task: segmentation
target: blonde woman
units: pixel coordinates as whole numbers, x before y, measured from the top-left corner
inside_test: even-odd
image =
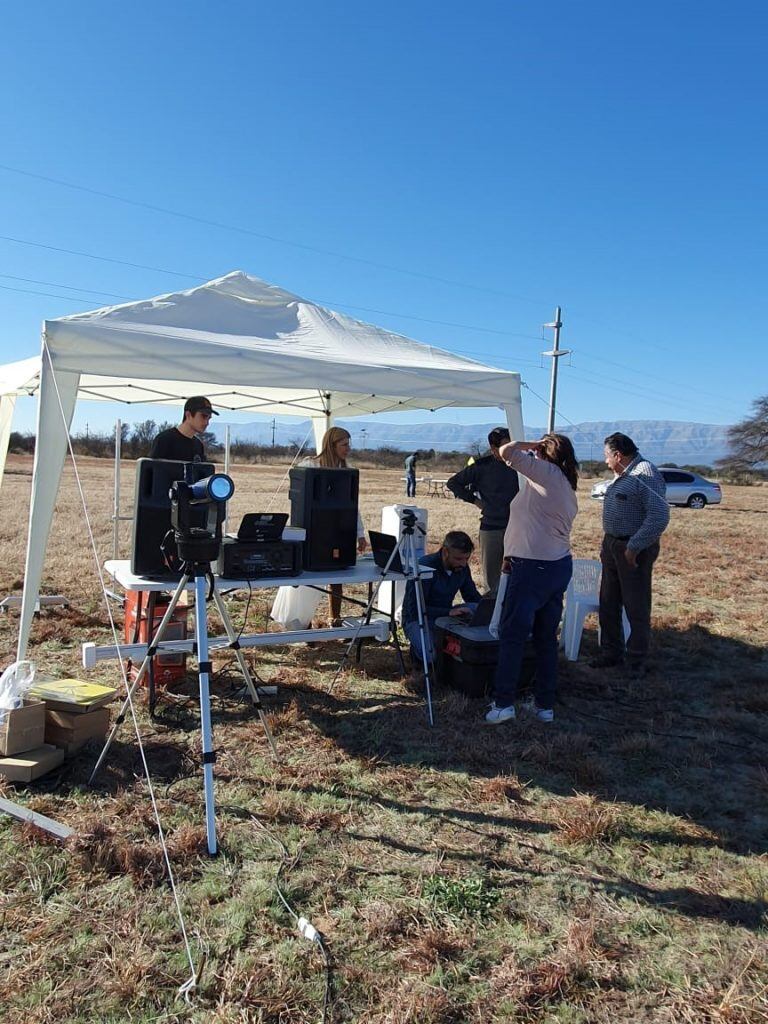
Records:
[[[317,456],[307,458],[302,461],[301,466],[316,466],[324,468],[347,468],[347,460],[351,447],[351,436],[347,430],[335,426],[328,429],[324,435],[320,451]],[[341,611],[342,593],[342,585],[333,583],[330,587],[329,600],[329,615],[333,627],[342,625]],[[364,525],[358,510],[357,539],[357,545],[358,553],[364,553],[366,546]]]

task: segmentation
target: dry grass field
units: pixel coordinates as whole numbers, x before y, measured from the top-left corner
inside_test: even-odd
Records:
[[[28,790],[0,785],[5,795],[73,826],[77,836],[63,845],[34,829],[0,819],[0,1020],[14,1024],[169,1022],[295,1024],[320,1021],[327,974],[319,948],[300,938],[275,889],[276,872],[288,901],[322,930],[330,957],[330,1021],[364,1024],[494,1024],[498,1022],[703,1022],[737,1024],[768,1021],[768,615],[768,488],[726,488],[724,505],[699,512],[674,509],[657,568],[655,592],[655,671],[641,680],[588,668],[597,626],[589,619],[579,663],[561,665],[560,702],[553,727],[524,720],[491,731],[482,725],[482,705],[441,689],[436,696],[436,727],[428,728],[422,698],[403,686],[391,647],[366,645],[362,666],[344,675],[331,696],[326,689],[342,653],[340,644],[271,649],[250,658],[261,678],[280,686],[267,705],[281,759],[274,764],[254,712],[234,694],[239,681],[225,655],[215,660],[213,707],[220,857],[205,854],[196,706],[162,706],[154,722],[142,711],[141,728],[195,956],[205,967],[190,1006],[175,994],[189,973],[134,737],[126,724],[94,789],[85,785],[97,751],[89,748]],[[45,612],[34,621],[31,653],[42,672],[80,675],[80,643],[109,640],[108,622],[70,466],[61,489],[46,561],[43,592],[64,592],[72,606]],[[0,594],[20,592],[32,462],[11,457],[0,497]],[[84,459],[80,464],[101,559],[111,557],[112,464]],[[283,474],[275,467],[236,467],[232,515],[266,508]],[[401,499],[400,474],[361,467],[364,517],[375,527],[382,505]],[[450,526],[477,531],[476,510],[461,502],[418,496],[429,509],[432,546]],[[574,540],[576,557],[597,556],[601,511],[584,480]],[[0,616],[2,665],[13,659],[18,615]],[[267,604],[255,597],[248,610],[248,627],[262,628]],[[93,678],[118,685],[117,663],[101,662]],[[245,594],[229,599],[238,629],[246,612]],[[133,466],[124,463],[124,494],[132,490]],[[272,508],[287,508],[285,487]]]

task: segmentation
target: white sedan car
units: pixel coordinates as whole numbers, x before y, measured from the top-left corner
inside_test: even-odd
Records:
[[[719,504],[723,498],[720,485],[692,472],[670,468],[660,468],[660,472],[666,483],[666,497],[669,504],[675,506],[686,506],[693,509],[702,509],[708,504]],[[607,489],[613,481],[601,480],[592,487],[591,497],[603,501]]]

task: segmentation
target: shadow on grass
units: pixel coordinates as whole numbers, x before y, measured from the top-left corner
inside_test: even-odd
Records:
[[[292,690],[300,712],[350,755],[397,765],[416,765],[490,778],[513,770],[521,777],[560,796],[584,793],[674,814],[705,829],[699,836],[637,832],[636,841],[719,847],[741,853],[764,853],[768,848],[768,815],[766,811],[768,732],[765,727],[768,700],[765,652],[760,646],[718,636],[697,625],[685,630],[661,629],[656,635],[656,668],[643,679],[630,679],[622,670],[596,671],[587,667],[588,643],[579,663],[562,663],[556,725],[550,727],[520,715],[516,721],[492,728],[483,725],[484,704],[435,687],[435,728],[428,726],[424,701],[393,680],[388,695],[356,697],[365,687],[365,680],[341,683],[332,695],[319,689]]]
[[[429,727],[423,698],[404,689],[391,652],[374,651],[366,660],[367,675],[341,679],[333,694],[309,682],[282,683],[280,697],[297,724],[282,727],[316,730],[349,756],[371,766],[426,768],[490,780],[511,774],[556,795],[593,794],[605,800],[668,812],[684,819],[679,832],[665,823],[656,829],[638,827],[627,814],[620,835],[636,844],[715,848],[763,853],[766,849],[765,780],[760,781],[768,746],[760,730],[765,718],[764,652],[753,645],[712,635],[699,625],[686,630],[661,629],[656,635],[657,663],[663,666],[641,680],[627,678],[621,671],[596,672],[583,662],[561,664],[561,702],[554,727],[523,717],[495,729],[483,725],[484,704],[438,687],[435,693],[435,728]],[[421,814],[476,833],[497,850],[464,848],[445,851],[445,856],[484,870],[499,866],[524,878],[541,872],[518,861],[506,863],[496,855],[510,839],[573,870],[598,890],[697,918],[711,918],[757,930],[768,912],[765,899],[729,898],[688,887],[656,888],[623,876],[609,868],[584,875],[584,860],[548,842],[556,826],[525,814],[450,805],[450,796],[434,801],[423,796],[416,773],[413,801],[334,782],[333,796],[356,801],[372,801],[404,817]],[[199,778],[199,710],[193,698],[187,706],[172,709],[155,734],[145,737],[152,777],[170,784],[186,777]],[[111,793],[133,786],[142,773],[137,743],[126,723],[96,783],[96,792]],[[253,707],[225,693],[211,703],[215,731],[252,721],[260,729]],[[380,844],[400,853],[424,856],[435,851],[421,848],[410,837],[345,830],[354,842]],[[99,751],[92,746],[68,764],[61,786],[84,786]],[[322,672],[320,686],[329,686],[336,664],[326,651],[306,652],[302,663]],[[329,794],[326,788],[297,776],[281,782],[278,768],[273,787],[312,796]],[[278,733],[278,744],[312,743],[312,736]],[[278,807],[272,819],[281,824],[302,824],[290,811]],[[261,782],[238,770],[238,782]],[[590,642],[587,637],[582,657],[588,658]],[[217,768],[216,775],[223,782],[227,773]],[[221,813],[234,813],[223,801]]]

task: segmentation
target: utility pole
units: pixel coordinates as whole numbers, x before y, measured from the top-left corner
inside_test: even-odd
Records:
[[[552,358],[551,379],[548,422],[547,432],[551,434],[554,430],[556,407],[556,401],[558,366],[558,361],[561,356],[570,354],[570,350],[560,350],[559,346],[560,338],[560,330],[562,326],[561,313],[561,307],[557,306],[554,322],[544,324],[543,328],[554,328],[554,340],[553,349],[542,353],[545,356]]]
[[[276,418],[273,418],[272,423],[272,447],[276,446],[275,445]]]

